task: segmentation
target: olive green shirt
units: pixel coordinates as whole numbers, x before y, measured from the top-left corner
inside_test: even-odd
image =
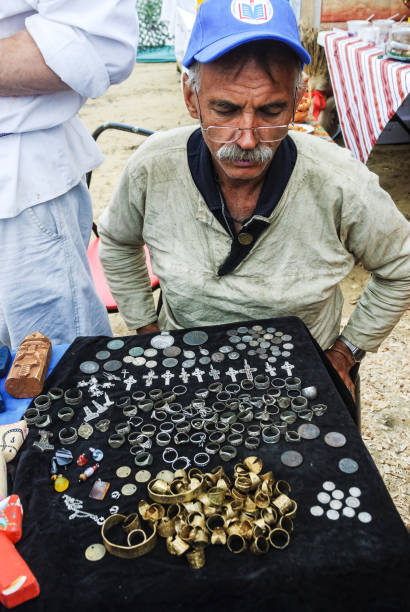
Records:
[[[386,192],[380,188],[378,178],[343,148],[310,135],[290,133],[297,147],[297,161],[285,191],[268,219],[269,227],[257,240],[251,251],[232,273],[219,278],[217,270],[230,252],[231,238],[210,211],[192,178],[187,161],[187,141],[196,125],[172,130],[152,136],[134,153],[123,172],[111,204],[99,219],[100,256],[107,279],[120,311],[129,328],[138,328],[157,320],[143,249],[144,242],[148,247],[153,271],[159,278],[163,296],[163,307],[159,322],[162,329],[174,329],[291,315],[300,316],[322,348],[327,349],[339,335],[343,299],[339,284],[359,261],[373,274],[343,332],[347,339],[364,350],[374,351],[393,328],[410,301],[410,238],[409,225]]]

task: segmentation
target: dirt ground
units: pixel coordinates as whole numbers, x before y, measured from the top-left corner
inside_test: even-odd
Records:
[[[408,346],[410,337],[410,315],[408,311],[376,354],[368,354],[361,367],[362,391],[362,436],[406,525],[410,530],[410,456],[408,438],[410,419],[410,395],[409,391],[410,365]],[[192,123],[183,102],[180,86],[180,80],[175,64],[136,64],[134,71],[125,83],[111,88],[107,94],[98,100],[88,102],[82,110],[81,117],[91,132],[102,123],[113,122],[125,123],[154,130],[161,130]],[[95,221],[108,203],[121,171],[127,160],[144,138],[130,134],[111,130],[104,133],[97,139],[106,158],[102,166],[93,173],[91,188],[94,205]],[[410,220],[410,187],[408,179],[409,145],[375,146],[368,162],[368,167],[379,175],[381,184],[390,194],[403,214]],[[358,265],[342,284],[345,301],[342,324],[345,324],[357,301],[370,275]],[[114,335],[125,335],[131,333],[124,324],[119,314],[110,315]]]

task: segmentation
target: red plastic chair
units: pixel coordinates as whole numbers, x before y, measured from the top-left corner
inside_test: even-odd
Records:
[[[97,225],[93,222],[93,231],[97,238],[88,246],[87,254],[93,279],[95,285],[99,296],[109,313],[113,313],[118,312],[118,307],[112,295],[105,277],[98,254],[98,248],[100,240]],[[101,133],[108,129],[113,129],[130,132],[138,135],[148,136],[154,133],[153,131],[129,125],[116,123],[105,123],[100,126],[93,132],[92,136],[96,140]],[[148,249],[144,246],[148,271],[151,283],[152,291],[160,288],[159,279],[152,271]],[[87,173],[87,184],[89,188],[91,180],[92,172]],[[161,299],[158,304],[160,309]]]

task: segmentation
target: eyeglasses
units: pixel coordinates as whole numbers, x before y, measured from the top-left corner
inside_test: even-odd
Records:
[[[284,139],[288,133],[290,123],[285,125],[267,126],[244,128],[232,126],[215,126],[211,125],[204,129],[201,112],[198,94],[195,87],[195,92],[198,104],[199,112],[199,116],[202,132],[206,132],[209,140],[219,143],[232,143],[238,141],[241,137],[244,130],[252,130],[254,137],[260,142],[278,142]]]

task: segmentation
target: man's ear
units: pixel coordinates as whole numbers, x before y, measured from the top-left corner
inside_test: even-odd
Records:
[[[302,72],[302,76],[300,84],[298,89],[296,93],[296,110],[302,100],[303,96],[307,90],[308,86],[309,79],[308,75],[304,72]]]
[[[197,102],[194,90],[194,88],[187,85],[188,75],[187,73],[184,73],[182,77],[182,84],[184,99],[187,109],[191,117],[198,119],[199,115],[197,107]]]

